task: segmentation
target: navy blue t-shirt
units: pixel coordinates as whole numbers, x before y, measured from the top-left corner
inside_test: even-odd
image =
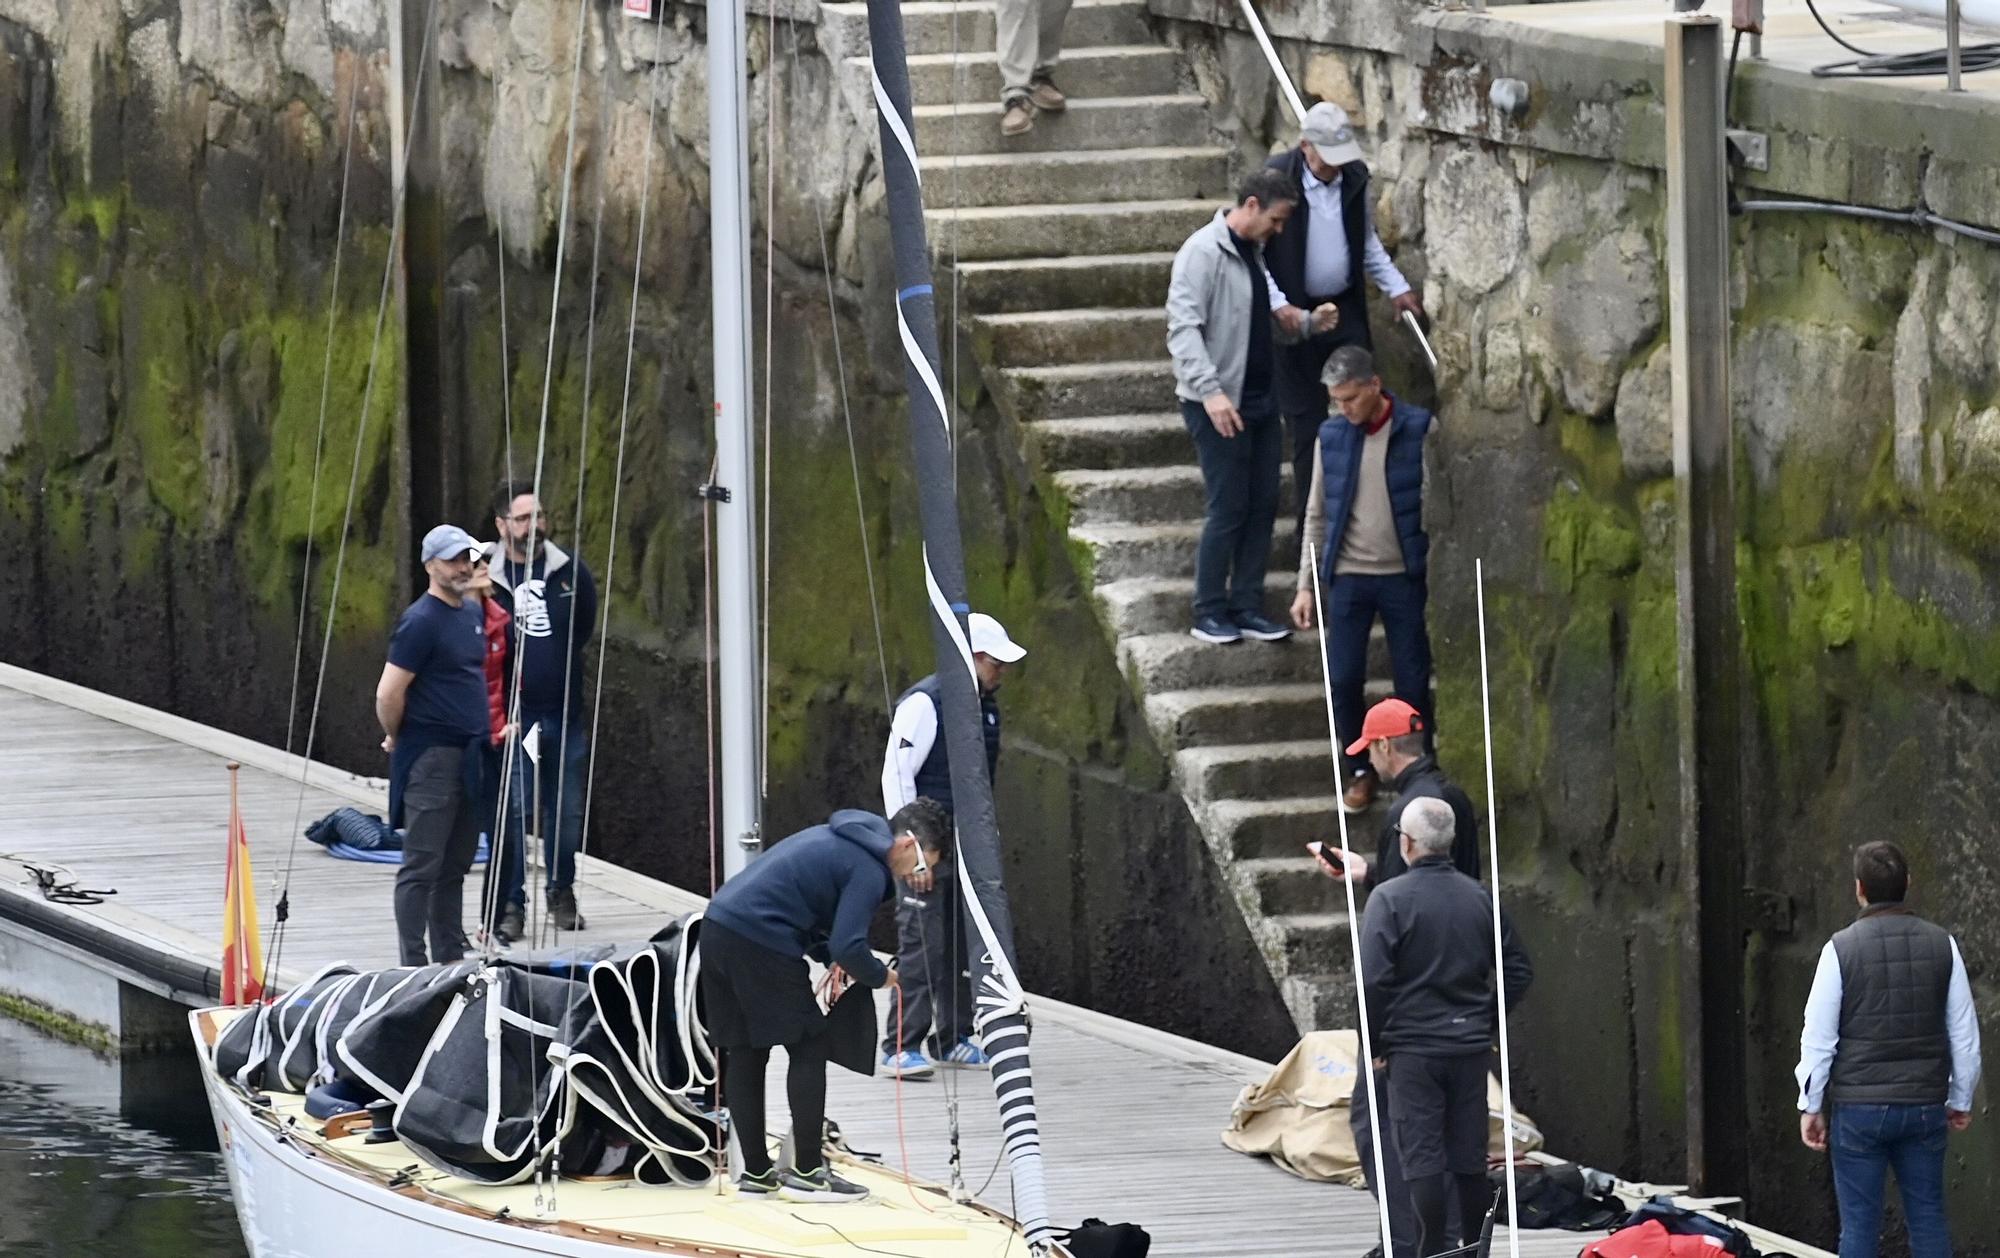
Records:
[[[486,736],[490,728],[484,670],[486,647],[483,604],[468,598],[455,608],[427,591],[404,612],[391,637],[387,662],[416,674],[408,689],[398,742],[457,745]]]

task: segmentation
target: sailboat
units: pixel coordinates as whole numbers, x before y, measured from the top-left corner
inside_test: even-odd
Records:
[[[1025,1007],[1000,863],[970,646],[948,415],[939,381],[937,335],[898,0],[869,0],[874,75],[931,609],[941,687],[941,726],[953,767],[960,877],[981,1034],[991,1065],[1018,1220],[837,1146],[827,1152],[842,1174],[872,1190],[867,1201],[824,1205],[739,1197],[719,1165],[726,1120],[711,1104],[716,1062],[695,1002],[700,916],[665,924],[654,942],[367,973],[330,966],[269,1005],[196,1010],[189,1019],[233,1194],[253,1256],[347,1258],[356,1248],[448,1258],[534,1253],[596,1258],[631,1252],[752,1258],[892,1252],[914,1258],[1068,1253],[1048,1219]],[[723,695],[723,869],[739,871],[762,843],[757,813],[755,681],[747,328],[749,206],[744,118],[744,14],[739,0],[708,0],[711,130],[719,484],[739,486],[719,539]],[[317,1118],[308,1093],[332,1080],[362,1087],[379,1098],[367,1109]]]

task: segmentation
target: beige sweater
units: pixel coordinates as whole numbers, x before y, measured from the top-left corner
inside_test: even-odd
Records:
[[[1341,551],[1334,564],[1335,575],[1392,575],[1406,570],[1389,502],[1384,471],[1389,425],[1385,424],[1381,430],[1365,440],[1360,480],[1347,527],[1343,532]],[[1316,441],[1298,565],[1297,590],[1308,593],[1312,588],[1312,569],[1305,541],[1322,548],[1327,531],[1323,463]],[[1424,492],[1427,498],[1429,486],[1429,459],[1425,459]]]

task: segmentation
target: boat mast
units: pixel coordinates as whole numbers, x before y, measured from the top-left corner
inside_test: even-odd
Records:
[[[761,848],[761,789],[759,771],[764,713],[759,676],[754,535],[756,497],[752,452],[750,230],[744,0],[706,0],[709,86],[713,344],[717,464],[714,484],[703,488],[716,513],[720,743],[721,869],[724,880],[742,871]]]
[[[872,66],[911,430],[932,633],[941,692],[940,731],[949,754],[958,845],[952,871],[961,885],[978,1029],[993,1066],[992,1075],[1014,1190],[1015,1213],[1035,1254],[1046,1253],[1055,1233],[1049,1221],[1031,1064],[1025,997],[1018,976],[1010,907],[1002,878],[998,834],[973,657],[966,628],[969,611],[956,493],[951,422],[939,377],[936,314],[919,176],[900,0],[867,0]]]

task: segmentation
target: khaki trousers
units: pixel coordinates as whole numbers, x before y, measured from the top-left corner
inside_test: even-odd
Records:
[[[1003,87],[1002,100],[1026,94],[1035,78],[1048,76],[1061,55],[1062,35],[1071,0],[997,0],[997,59]]]

